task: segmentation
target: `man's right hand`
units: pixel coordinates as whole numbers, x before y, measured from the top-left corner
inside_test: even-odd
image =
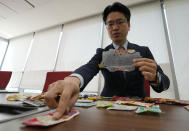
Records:
[[[63,80],[59,80],[49,85],[48,91],[45,94],[45,101],[48,106],[51,109],[55,109],[56,107],[56,111],[53,116],[54,119],[60,119],[63,115],[65,113],[69,112],[72,108],[77,100],[79,96],[79,90],[80,80],[76,77],[67,77]],[[58,102],[57,99],[60,95],[60,99]]]

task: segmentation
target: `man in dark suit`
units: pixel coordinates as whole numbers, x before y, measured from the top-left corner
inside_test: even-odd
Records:
[[[112,43],[104,49],[97,49],[96,53],[88,63],[75,70],[72,75],[68,77],[63,80],[60,80],[50,85],[48,91],[45,96],[45,100],[50,108],[57,108],[53,118],[59,119],[64,113],[69,111],[77,100],[78,98],[79,90],[83,90],[90,80],[101,70],[103,75],[105,79],[105,83],[104,88],[101,95],[106,96],[115,96],[113,95],[121,96],[136,97],[134,96],[141,97],[145,97],[144,88],[144,79],[148,80],[153,89],[157,92],[161,92],[168,89],[170,83],[168,78],[163,72],[159,65],[155,62],[153,56],[148,47],[141,46],[128,42],[127,37],[128,32],[130,29],[130,10],[124,5],[117,2],[112,5],[106,7],[103,13],[103,20],[105,24],[112,42]],[[141,54],[142,58],[134,59],[132,65],[136,67],[134,71],[128,72],[116,71],[118,72],[111,72],[106,69],[98,67],[102,60],[102,53],[111,49],[119,49],[120,47],[126,49],[133,49]],[[56,97],[61,93],[61,97],[59,103],[56,102]]]

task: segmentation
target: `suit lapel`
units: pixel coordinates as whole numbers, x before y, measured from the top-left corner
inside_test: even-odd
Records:
[[[128,49],[135,49],[135,47],[132,43],[128,42],[127,50]]]
[[[103,50],[108,51],[110,49],[115,49],[113,45],[114,44],[111,44]]]

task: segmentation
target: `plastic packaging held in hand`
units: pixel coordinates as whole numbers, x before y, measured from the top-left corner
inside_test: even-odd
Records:
[[[135,67],[133,65],[133,59],[140,58],[141,58],[140,52],[136,52],[135,50],[128,49],[130,50],[119,50],[111,49],[108,51],[103,52],[102,56],[102,60],[103,68],[105,68],[109,70],[110,72],[121,71],[128,71],[126,72],[134,71],[135,69]]]

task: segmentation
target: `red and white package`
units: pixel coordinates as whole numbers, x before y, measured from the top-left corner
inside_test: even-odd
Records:
[[[74,117],[78,115],[79,115],[79,111],[75,110],[72,110],[72,111],[63,115],[62,118],[61,118],[58,120],[54,120],[53,117],[53,113],[44,114],[44,115],[36,117],[37,118],[33,118],[29,120],[23,122],[22,124],[24,124],[28,126],[50,126],[66,121],[68,121]]]

